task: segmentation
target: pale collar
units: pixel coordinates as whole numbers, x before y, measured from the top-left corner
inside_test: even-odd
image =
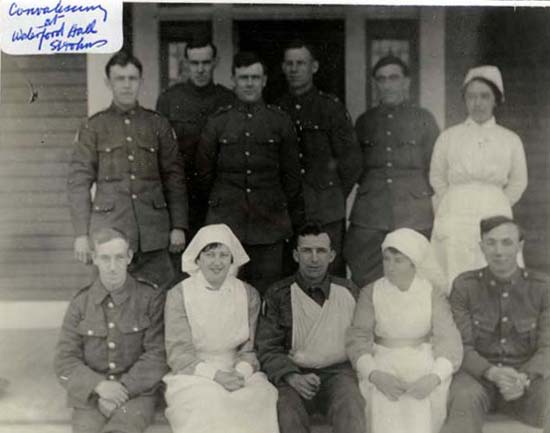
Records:
[[[476,122],[470,117],[466,118],[465,124],[469,126],[475,126],[481,128],[487,128],[492,127],[496,125],[496,120],[494,116],[482,124],[480,124]]]

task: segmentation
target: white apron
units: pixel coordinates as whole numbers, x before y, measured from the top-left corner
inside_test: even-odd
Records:
[[[466,184],[451,185],[442,199],[436,214],[432,236],[432,244],[436,255],[439,259],[443,269],[447,276],[448,286],[450,290],[453,281],[459,274],[486,266],[486,262],[479,245],[480,239],[479,222],[484,218],[496,215],[503,215],[512,218],[512,211],[508,199],[499,185],[480,183],[468,183]],[[518,261],[522,266],[523,260],[519,255]]]
[[[321,368],[346,361],[347,357],[345,350],[345,334],[347,329],[351,324],[355,307],[355,300],[347,288],[331,283],[330,295],[322,307],[301,290],[295,282],[291,287],[291,295],[293,326],[292,333],[292,349],[289,355],[297,365],[307,368]]]
[[[367,433],[438,433],[445,419],[447,395],[451,378],[440,384],[426,399],[418,400],[405,394],[396,401],[389,401],[367,378],[360,381],[360,389],[366,401]],[[416,277],[408,291],[402,292],[385,278],[379,279],[374,283],[373,298],[376,324],[375,333],[379,338],[390,339],[419,340],[431,333],[431,286],[426,280]],[[375,369],[390,373],[405,381],[412,382],[431,372],[434,362],[431,344],[422,343],[417,345],[391,348],[374,344],[374,355]]]
[[[278,433],[276,408],[277,392],[262,373],[256,373],[247,379],[243,388],[233,392],[228,391],[215,381],[200,376],[180,374],[167,374],[164,379],[167,385],[166,398],[167,404],[166,415],[174,433]],[[242,282],[230,276],[219,291],[207,290],[203,275],[199,274],[186,280],[182,284],[185,306],[192,332],[194,346],[198,358],[221,370],[231,370],[234,366],[237,347],[249,338],[248,311],[248,300],[246,290]]]

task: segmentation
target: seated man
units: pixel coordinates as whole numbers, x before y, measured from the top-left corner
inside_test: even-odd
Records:
[[[463,273],[454,280],[450,301],[454,319],[462,335],[464,350],[464,359],[461,369],[454,378],[450,389],[449,414],[442,433],[482,433],[484,413],[495,410],[514,416],[524,423],[539,427],[544,426],[544,432],[550,432],[550,422],[548,397],[550,393],[550,278],[542,273],[522,270],[518,267],[516,258],[523,245],[521,229],[515,221],[505,216],[495,216],[480,221],[481,247],[488,264],[485,268]]]
[[[131,433],[142,432],[152,422],[156,400],[156,390],[161,379],[168,370],[165,358],[163,326],[164,292],[134,278],[126,272],[133,255],[127,236],[114,229],[104,227],[92,235],[93,250],[92,257],[100,275],[92,285],[79,291],[71,301],[63,322],[54,362],[56,374],[62,386],[68,390],[68,405],[73,407],[72,425],[74,433],[93,433],[104,432]]]
[[[327,270],[335,255],[329,235],[318,225],[312,224],[303,227],[298,234],[296,247],[292,254],[298,265],[298,273],[273,285],[265,294],[265,303],[259,323],[256,339],[259,359],[264,371],[279,390],[277,409],[281,433],[309,433],[309,415],[316,408],[327,414],[335,433],[365,433],[364,402],[359,390],[356,376],[347,358],[345,350],[345,333],[352,320],[358,291],[350,281],[328,275]]]

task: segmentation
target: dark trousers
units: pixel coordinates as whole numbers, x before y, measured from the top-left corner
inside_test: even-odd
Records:
[[[550,432],[550,379],[537,378],[533,380],[523,396],[516,400],[509,402],[504,401],[496,385],[484,379],[479,381],[470,375],[461,371],[454,376],[450,389],[448,417],[441,433],[481,433],[485,414],[490,411],[497,411],[514,417],[526,424],[538,427],[544,427],[544,433]]]
[[[345,238],[344,247],[344,258],[351,271],[351,278],[356,285],[360,288],[375,281],[383,276],[383,264],[381,246],[388,231],[371,229],[362,227],[352,224],[349,228]],[[431,229],[417,230],[430,240]]]
[[[176,276],[170,255],[167,249],[163,249],[149,252],[143,252],[139,251],[134,253],[133,259],[128,269],[129,273],[136,278],[142,278],[160,288],[164,290],[170,289]],[[181,263],[178,268],[181,269]]]
[[[336,373],[323,373],[321,369],[314,372],[321,378],[321,386],[316,396],[311,400],[304,400],[293,388],[286,384],[278,386],[279,395],[277,405],[280,433],[310,433],[310,427],[309,414],[319,411],[326,415],[333,429],[333,433],[365,433],[366,429],[365,416],[365,402],[359,391],[355,372],[351,369]]]
[[[284,241],[280,241],[272,244],[258,245],[242,244],[250,258],[250,262],[245,265],[239,273],[239,278],[247,282],[257,289],[262,296],[269,286],[282,278],[283,274],[283,249]]]
[[[72,418],[72,429],[73,433],[139,433],[144,431],[151,423],[154,417],[155,409],[156,397],[152,395],[148,396],[139,396],[130,400],[114,411],[110,418],[106,418],[96,407],[84,408],[74,408]]]
[[[340,220],[338,221],[322,225],[322,230],[329,234],[331,241],[332,247],[336,253],[335,259],[329,268],[328,272],[339,277],[346,277],[346,267],[343,254],[343,249],[345,229],[345,220]],[[284,254],[284,276],[288,276],[294,274],[297,270],[298,266],[293,257],[293,251],[295,247],[295,243],[292,239],[285,243]]]

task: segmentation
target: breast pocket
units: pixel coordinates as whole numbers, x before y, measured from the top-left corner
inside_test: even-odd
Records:
[[[475,343],[476,347],[488,348],[491,344],[495,337],[495,330],[497,322],[496,319],[494,319],[479,315],[478,316],[474,315],[473,320],[473,331]]]
[[[123,355],[126,361],[131,363],[138,359],[141,355],[143,350],[143,341],[146,332],[150,326],[150,320],[146,317],[142,317],[137,320],[122,320],[117,324],[121,334],[121,344],[124,353]]]
[[[138,140],[136,148],[135,162],[136,172],[140,178],[155,180],[160,179],[159,160],[159,143],[156,134],[151,131],[143,131],[138,134]]]
[[[307,146],[311,146],[311,149],[306,149],[306,151],[315,152],[330,152],[330,132],[329,127],[321,122],[304,121],[301,128],[304,139],[303,144]]]
[[[105,342],[107,335],[107,330],[104,323],[90,321],[85,319],[78,324],[76,331],[81,336],[83,344],[84,358],[89,365],[94,366],[100,362],[100,360],[106,358],[106,346]]]
[[[516,330],[518,342],[524,350],[529,351],[533,350],[535,348],[537,341],[537,333],[538,327],[536,319],[532,318],[518,318],[514,320],[514,326]]]
[[[419,140],[412,138],[414,139],[410,139],[399,141],[398,154],[398,159],[400,160],[402,167],[418,168],[422,168],[424,165],[424,158],[423,149]]]
[[[107,181],[105,182],[121,180],[124,172],[124,162],[127,157],[125,149],[122,143],[117,143],[106,141],[104,142],[99,142],[97,146],[98,156],[98,181]]]

